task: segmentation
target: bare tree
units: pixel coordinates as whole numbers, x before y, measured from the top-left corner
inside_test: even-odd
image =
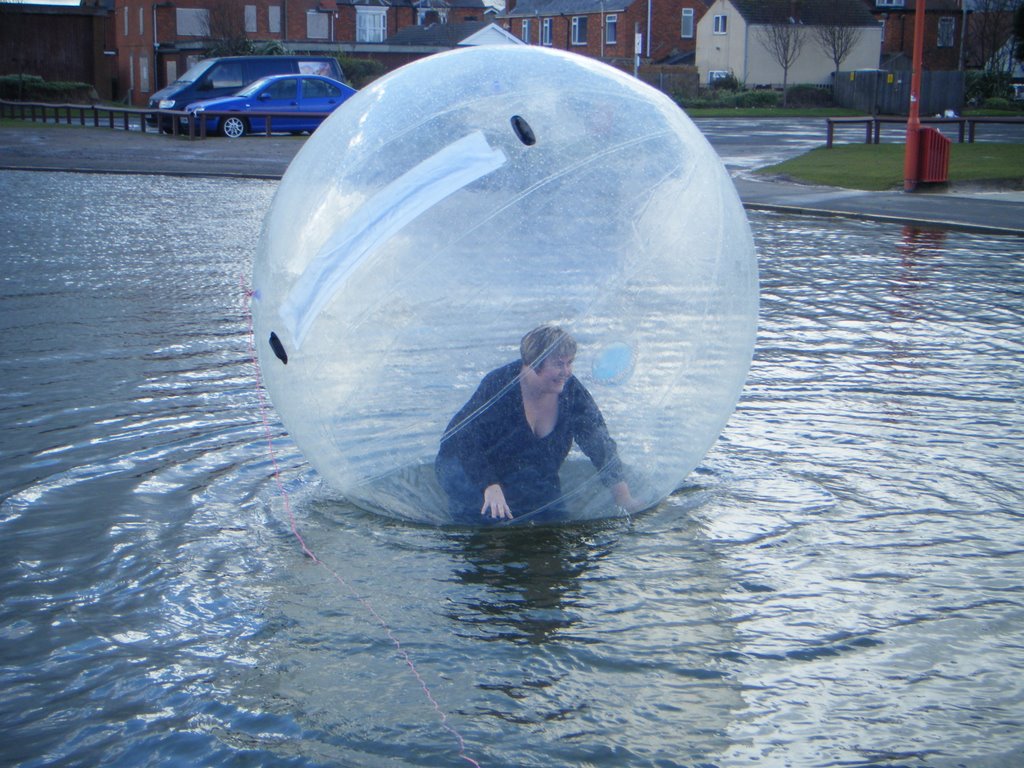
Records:
[[[210,56],[226,56],[252,54],[256,47],[248,36],[245,26],[244,11],[242,5],[234,0],[221,0],[210,5],[207,18],[207,35],[211,42]]]
[[[974,0],[967,31],[968,67],[1009,74],[1013,66],[1013,44],[1008,42],[1013,36],[1013,20],[1015,12],[1022,6],[1021,0]]]
[[[758,34],[761,42],[775,61],[783,69],[783,107],[787,106],[788,74],[789,70],[799,57],[806,35],[806,28],[801,25],[797,19],[791,17],[773,22],[758,28]]]
[[[1014,33],[1016,40],[1015,56],[1018,62],[1024,63],[1024,3],[1016,9],[1014,16]]]
[[[837,80],[839,70],[843,61],[847,58],[859,41],[864,30],[859,27],[841,24],[837,0],[831,0],[830,8],[833,12],[829,13],[826,23],[812,27],[813,35],[819,45],[833,62],[833,84]]]

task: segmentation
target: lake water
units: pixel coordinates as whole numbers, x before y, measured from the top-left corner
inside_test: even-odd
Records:
[[[1020,240],[856,222],[754,214],[751,219],[761,258],[762,323],[748,387],[722,438],[680,492],[642,517],[558,528],[469,532],[402,524],[350,509],[330,496],[267,410],[275,452],[269,454],[251,358],[244,290],[259,226],[276,186],[269,182],[3,172],[0,364],[0,765],[241,766],[1017,766],[1024,763],[1024,429],[1024,262]]]

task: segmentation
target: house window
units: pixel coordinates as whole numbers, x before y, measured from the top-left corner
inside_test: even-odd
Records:
[[[954,47],[956,21],[954,17],[941,17],[938,22],[938,26],[937,47]]]
[[[329,35],[328,20],[328,14],[313,10],[306,13],[307,27],[307,37],[310,39],[328,39]]]
[[[613,45],[617,43],[617,24],[618,22],[616,14],[611,14],[606,16],[605,29],[605,43],[609,45]]]
[[[356,38],[357,42],[382,43],[386,37],[387,21],[387,8],[365,8],[359,7],[357,11],[357,25]]]
[[[244,10],[244,15],[245,31],[248,33],[253,33],[257,32],[257,10],[255,5],[245,5]]]
[[[176,8],[176,30],[178,36],[188,36],[205,37],[209,30],[209,11],[204,9]]]
[[[139,70],[140,92],[146,93],[150,92],[149,63],[149,57],[144,55],[140,55],[139,64]]]
[[[571,41],[572,45],[586,45],[587,41],[587,16],[574,16],[571,20]]]
[[[141,36],[145,36],[145,17],[146,13],[144,8],[138,8],[139,34]]]
[[[525,43],[530,43],[531,36],[530,23],[531,19],[523,19],[521,22],[521,38]]]
[[[123,14],[124,30],[124,37],[128,37],[129,33],[129,8],[125,5]]]
[[[552,18],[544,18],[541,23],[541,44],[545,46],[552,46]]]
[[[271,5],[268,9],[268,24],[270,33],[279,34],[281,33],[281,6]]]
[[[723,14],[721,15],[715,15],[713,21],[713,33],[723,35],[727,33],[727,16]]]
[[[905,0],[876,0],[876,7],[904,7],[905,3]]]
[[[694,9],[690,8],[682,8],[681,23],[681,38],[694,38]]]

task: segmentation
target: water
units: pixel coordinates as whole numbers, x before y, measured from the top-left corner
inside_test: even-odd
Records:
[[[1022,338],[1024,267],[1019,240],[831,220],[755,215],[752,222],[762,259],[762,327],[748,388],[722,438],[683,490],[642,517],[549,530],[453,531],[397,523],[345,508],[325,491],[269,412],[284,497],[278,490],[253,380],[242,282],[274,185],[270,182],[1,173],[4,272],[0,286],[0,584],[0,765],[235,766],[673,766],[1015,766],[1024,762],[1024,585]],[[320,563],[304,557],[291,520]]]

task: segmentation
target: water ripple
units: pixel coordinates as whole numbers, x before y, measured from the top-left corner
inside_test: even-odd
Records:
[[[353,509],[321,485],[270,413],[276,461],[269,457],[250,365],[244,302],[238,289],[274,186],[258,182],[0,174],[7,205],[0,321],[5,340],[0,393],[0,675],[4,765],[445,765],[459,763],[458,748],[379,620],[397,637],[471,756],[488,766],[608,765],[999,766],[1020,763],[1024,705],[1021,624],[1024,619],[1024,496],[1016,468],[1024,463],[1023,376],[1024,270],[1018,240],[764,214],[753,217],[764,290],[758,346],[747,390],[723,437],[685,486],[658,508],[633,520],[481,532],[402,524]],[[293,523],[327,570],[306,558],[292,532]]]

